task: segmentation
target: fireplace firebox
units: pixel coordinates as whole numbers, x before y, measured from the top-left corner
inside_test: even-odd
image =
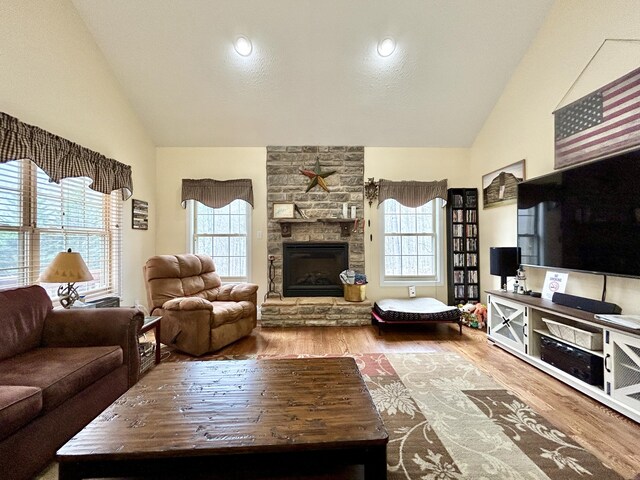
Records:
[[[283,296],[288,297],[302,297],[343,296],[343,287],[338,275],[348,267],[348,243],[344,242],[285,242],[283,246]]]

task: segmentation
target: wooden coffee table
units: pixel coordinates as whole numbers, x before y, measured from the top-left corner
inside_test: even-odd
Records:
[[[365,479],[387,479],[386,455],[387,433],[354,360],[346,358],[324,358],[202,361],[167,363],[159,365],[67,443],[57,453],[60,479],[130,476],[168,477],[173,474],[188,478],[190,473],[230,471],[242,465],[299,465],[314,466],[363,464]]]

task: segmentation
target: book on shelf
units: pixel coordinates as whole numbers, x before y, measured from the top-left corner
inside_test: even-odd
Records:
[[[467,210],[465,216],[465,218],[466,222],[471,223],[476,223],[477,221],[477,211],[475,210]]]
[[[470,253],[466,254],[466,265],[470,267],[476,267],[477,265],[477,254],[475,253]]]
[[[456,195],[452,195],[452,207],[455,208],[462,208],[464,204],[463,203],[463,196],[459,194],[454,194]]]

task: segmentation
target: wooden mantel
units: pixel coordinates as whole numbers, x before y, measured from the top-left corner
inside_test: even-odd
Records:
[[[291,229],[293,224],[306,223],[314,223],[318,222],[327,223],[336,223],[340,224],[341,237],[349,237],[356,219],[336,218],[310,218],[308,219],[297,218],[293,219],[275,219],[274,221],[280,225],[282,237],[291,237]]]

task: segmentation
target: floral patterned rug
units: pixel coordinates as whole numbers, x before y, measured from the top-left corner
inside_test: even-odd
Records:
[[[388,478],[418,480],[475,480],[494,479],[525,480],[622,479],[619,475],[535,412],[521,400],[456,353],[403,353],[399,354],[353,354],[389,433],[388,456]],[[209,355],[198,360],[215,360],[257,358],[255,356],[223,356]]]

